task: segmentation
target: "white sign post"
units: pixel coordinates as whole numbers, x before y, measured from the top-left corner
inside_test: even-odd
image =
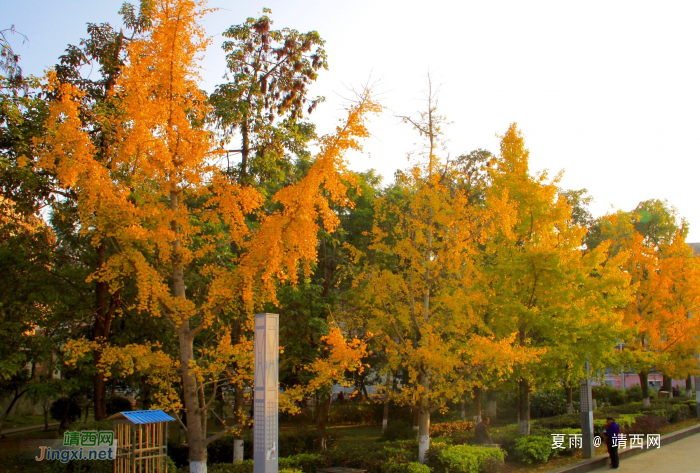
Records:
[[[279,314],[255,314],[254,405],[254,473],[278,473],[278,402],[279,336]]]
[[[593,415],[594,406],[592,401],[592,389],[590,375],[590,362],[586,361],[585,367],[586,371],[586,378],[582,379],[580,385],[580,408],[582,435],[582,439],[583,459],[595,458],[595,448],[593,438],[594,434]]]

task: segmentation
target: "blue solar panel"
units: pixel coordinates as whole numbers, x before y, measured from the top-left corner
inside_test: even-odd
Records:
[[[129,411],[119,413],[135,424],[141,424],[172,421],[177,420],[160,410],[147,410],[143,411]]]

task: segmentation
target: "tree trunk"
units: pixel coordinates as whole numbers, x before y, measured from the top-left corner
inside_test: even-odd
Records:
[[[430,444],[430,407],[428,397],[427,397],[430,392],[430,370],[424,370],[419,377],[420,386],[423,388],[418,411],[418,433],[419,461],[422,465],[426,463],[426,452],[428,451]]]
[[[12,400],[6,409],[5,412],[0,415],[0,436],[1,438],[4,420],[7,418],[11,410],[15,404],[28,390],[19,391],[19,388],[15,388],[15,394]]]
[[[205,424],[204,413],[200,411],[199,398],[196,388],[196,382],[188,364],[193,360],[193,342],[189,335],[189,320],[184,320],[178,330],[180,349],[180,355],[183,395],[185,407],[187,414],[186,418],[187,434],[189,449],[190,473],[207,473],[206,461],[207,457]]]
[[[59,435],[63,435],[69,425],[69,417],[71,409],[70,408],[73,403],[75,398],[75,393],[68,398],[66,410],[59,424]],[[78,419],[79,421],[79,416]]]
[[[139,384],[140,391],[139,395],[139,399],[140,405],[141,410],[149,410],[152,404],[152,396],[151,389],[150,385],[146,381],[144,377]]]
[[[107,282],[97,280],[95,288],[96,305],[95,312],[95,320],[93,330],[93,340],[100,342],[106,342],[109,335],[109,331],[110,325],[108,303],[109,297],[109,287]],[[104,374],[99,371],[98,366],[101,360],[102,353],[100,349],[93,350],[93,361],[95,368],[95,373],[93,377],[93,384],[95,412],[95,420],[99,421],[107,418],[106,405],[106,383],[104,378]],[[98,259],[97,266],[98,270],[106,263],[106,246],[103,242],[97,249],[97,255]]]
[[[519,431],[521,435],[530,435],[530,390],[529,381],[522,379],[518,380],[519,390]]]
[[[567,414],[571,414],[574,412],[573,401],[573,387],[569,385],[567,385],[566,387],[565,385],[566,396],[567,410]]]
[[[185,409],[187,414],[186,418],[187,433],[189,449],[190,473],[207,473],[206,424],[206,412],[201,409],[199,396],[195,377],[190,370],[190,364],[194,359],[194,352],[193,347],[194,335],[190,333],[190,323],[188,318],[183,318],[181,324],[177,328],[180,352],[180,368],[182,380],[182,391]],[[171,229],[176,236],[173,242],[173,252],[172,257],[173,269],[172,276],[174,297],[186,300],[186,292],[183,267],[181,261],[179,231],[177,223],[174,219],[171,224]],[[170,206],[173,214],[177,214],[179,196],[176,191],[172,191],[170,197]]]
[[[669,394],[669,398],[673,398],[673,389],[672,384],[673,378],[663,374],[663,381],[662,390],[668,392]]]
[[[110,301],[109,283],[98,280],[95,287],[96,302],[95,307],[95,322],[93,336],[93,340],[106,342],[110,332],[111,318],[112,314],[108,306]],[[96,421],[102,420],[107,417],[106,408],[106,387],[104,376],[97,368],[101,358],[101,350],[93,350],[93,360],[96,372],[93,381],[95,416]],[[101,142],[101,159],[106,163],[109,159],[110,146],[114,139],[112,133],[104,128],[100,128]],[[120,68],[115,68],[107,75],[104,92],[104,99],[110,96],[116,83],[117,78],[120,73]],[[107,248],[103,239],[97,249],[97,262],[96,269],[101,270],[107,259]],[[116,40],[116,47],[112,51],[112,60],[117,64],[120,60],[120,55],[123,50],[123,35],[121,31]]]
[[[690,375],[686,378],[686,390],[685,394],[688,399],[692,398],[693,387],[692,386],[692,379]]]
[[[325,451],[327,447],[326,429],[330,405],[331,398],[329,394],[322,394],[319,399],[317,422],[317,442],[320,449]]]
[[[461,419],[462,421],[466,420],[466,403],[463,395],[461,402],[460,403],[460,413]]]
[[[642,399],[644,407],[650,407],[649,391],[648,378],[648,373],[645,371],[640,371],[639,374],[640,382],[642,393]]]
[[[243,411],[244,405],[244,392],[242,386],[238,385],[235,388],[234,413],[234,424],[241,424],[244,419]],[[235,436],[233,442],[233,463],[243,462],[244,458],[244,440],[242,435],[243,431],[241,427],[240,433]]]
[[[244,184],[247,177],[247,169],[249,153],[249,130],[248,126],[247,117],[245,117],[242,124],[241,129],[242,139],[241,162],[241,171],[240,175],[241,177],[240,181]]]
[[[430,444],[430,411],[426,408],[422,408],[419,410],[418,423],[419,457],[419,461],[422,465],[426,463],[426,452],[428,451]]]
[[[388,426],[389,406],[389,398],[388,393],[386,393],[384,399],[383,413],[382,420],[382,434],[384,434],[385,433]]]
[[[103,420],[107,417],[106,402],[107,395],[106,390],[106,384],[104,380],[104,374],[99,372],[93,376],[94,399],[95,411],[95,420],[98,421]],[[102,357],[96,350],[95,355],[98,360]]]
[[[481,405],[482,397],[482,393],[483,391],[481,387],[475,386],[473,389],[473,420],[475,425],[481,422],[482,417],[481,413],[482,413]]]

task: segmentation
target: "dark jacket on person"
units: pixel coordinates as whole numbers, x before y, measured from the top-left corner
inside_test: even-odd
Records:
[[[474,427],[475,435],[475,443],[480,444],[492,444],[493,442],[488,431],[488,427],[483,421],[478,424]]]
[[[613,421],[609,426],[607,426],[603,433],[605,434],[606,438],[606,443],[608,447],[613,447],[613,438],[618,439],[620,432],[619,425]],[[616,444],[617,446],[617,441]]]

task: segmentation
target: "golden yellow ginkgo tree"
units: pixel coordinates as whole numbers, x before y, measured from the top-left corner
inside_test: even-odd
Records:
[[[509,228],[499,227],[488,239],[484,247],[484,275],[490,295],[487,306],[483,308],[488,325],[494,333],[504,335],[517,332],[517,343],[524,348],[536,348],[546,351],[537,362],[518,364],[515,380],[518,386],[520,434],[530,434],[530,393],[535,386],[559,382],[563,373],[559,368],[565,362],[571,366],[569,376],[578,381],[584,374],[583,367],[587,358],[597,367],[603,366],[617,344],[622,325],[618,310],[628,301],[628,276],[621,270],[624,254],[611,259],[607,243],[587,252],[583,240],[588,230],[573,221],[571,205],[556,185],[559,178],[549,181],[546,173],[531,175],[529,168],[529,152],[525,147],[523,135],[513,123],[501,138],[500,154],[492,169],[489,196],[507,196],[514,207],[514,225]]]
[[[419,460],[424,463],[430,444],[430,416],[435,410],[446,407],[448,401],[459,399],[475,380],[468,376],[471,366],[487,363],[499,366],[502,374],[507,375],[514,362],[531,359],[531,353],[515,345],[515,333],[498,339],[487,333],[480,334],[476,328],[484,324],[472,308],[479,303],[484,303],[484,294],[478,290],[482,275],[478,262],[479,246],[497,226],[509,226],[512,214],[506,197],[495,197],[487,207],[471,198],[466,185],[469,179],[459,162],[438,158],[442,119],[436,112],[435,97],[429,93],[428,110],[415,120],[407,118],[425,139],[426,145],[422,161],[405,171],[396,174],[396,181],[375,204],[375,222],[365,268],[358,280],[355,301],[364,315],[366,329],[377,334],[374,340],[387,361],[387,372],[401,370],[404,374],[401,389],[389,393],[396,402],[411,406],[418,412]]]
[[[603,217],[596,224],[596,241],[608,242],[615,249],[628,254],[622,265],[631,278],[629,287],[631,296],[622,313],[626,336],[621,340],[624,344],[619,361],[639,373],[643,404],[650,406],[648,378],[650,371],[655,369],[663,372],[665,381],[669,384],[672,378],[684,378],[699,371],[697,362],[694,358],[700,333],[700,319],[697,314],[700,301],[700,269],[697,258],[685,241],[686,226],[677,224],[674,213],[663,201],[653,200],[640,203],[636,210],[631,212],[620,211]]]
[[[115,291],[126,277],[135,279],[137,288],[135,309],[167,319],[177,342],[177,365],[184,404],[164,407],[185,409],[191,471],[206,471],[206,445],[228,431],[206,437],[206,415],[216,395],[218,378],[226,371],[226,360],[240,353],[237,344],[249,345],[249,339],[231,340],[228,330],[216,331],[219,342],[206,356],[195,351],[194,342],[199,333],[219,323],[219,317],[225,310],[237,310],[249,316],[265,302],[274,302],[278,281],[295,283],[300,274],[308,273],[316,256],[319,226],[332,231],[339,221],[330,204],[347,205],[346,186],[353,176],[345,168],[344,152],[360,148],[356,138],[367,137],[364,116],[380,109],[366,94],[348,110],[348,118],[334,134],[319,139],[319,150],[305,176],[275,193],[276,210],[265,210],[263,195],[253,184],[239,184],[216,165],[219,146],[207,124],[211,111],[206,94],[200,89],[198,61],[209,43],[199,22],[207,10],[201,0],[154,0],[149,32],[129,45],[128,60],[114,88],[120,110],[105,124],[116,136],[99,162],[87,128],[81,123],[77,89],[48,78],[58,98],[51,106],[41,164],[56,173],[62,185],[77,193],[82,223],[92,229],[93,244],[107,243],[115,252],[92,277],[108,282]],[[223,248],[236,248],[217,259]]]

